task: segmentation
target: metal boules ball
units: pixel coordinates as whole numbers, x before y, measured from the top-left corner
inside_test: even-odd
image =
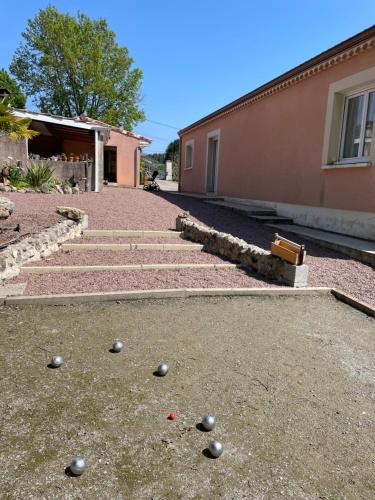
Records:
[[[56,368],[60,367],[63,363],[63,357],[59,355],[56,355],[52,357],[50,365],[54,368]]]
[[[202,422],[201,423],[205,430],[210,431],[215,427],[215,417],[212,415],[207,415],[202,418]]]
[[[168,364],[164,363],[160,363],[158,367],[157,372],[159,376],[164,376],[168,373],[169,369],[169,368]]]
[[[122,349],[124,345],[122,341],[118,339],[116,339],[113,344],[112,351],[116,353],[120,352]]]
[[[223,447],[221,443],[218,441],[214,440],[210,442],[209,447],[209,451],[214,458],[216,458],[220,457],[223,452]]]
[[[73,474],[77,476],[82,475],[86,468],[86,462],[83,456],[76,456],[72,461],[70,465],[70,470]]]

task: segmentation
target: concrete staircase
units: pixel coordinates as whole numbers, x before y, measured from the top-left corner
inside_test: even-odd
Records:
[[[293,234],[326,248],[342,253],[362,262],[375,266],[375,241],[370,241],[326,231],[293,224],[292,225],[276,224],[269,223],[268,226],[281,231]]]
[[[282,233],[290,233],[315,243],[323,247],[334,250],[370,265],[375,266],[375,242],[347,236],[327,231],[301,226],[294,223],[292,218],[278,216],[275,210],[269,208],[251,204],[239,201],[213,200],[206,200],[206,203],[224,208],[244,215],[250,219],[264,224]]]
[[[206,203],[224,208],[243,215],[254,221],[266,224],[273,224],[277,223],[284,224],[293,224],[293,219],[285,217],[278,216],[276,210],[265,207],[238,202],[227,201],[223,200],[205,200]]]

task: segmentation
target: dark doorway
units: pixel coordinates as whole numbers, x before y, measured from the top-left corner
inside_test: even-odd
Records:
[[[208,139],[208,148],[207,171],[207,192],[211,193],[212,192],[216,192],[217,176],[218,151],[218,136],[213,136]]]
[[[104,146],[104,180],[107,180],[108,182],[115,183],[117,182],[117,148],[110,146]]]

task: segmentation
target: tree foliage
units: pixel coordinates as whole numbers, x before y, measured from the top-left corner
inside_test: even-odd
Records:
[[[164,163],[165,159],[165,154],[163,153],[145,153],[147,154],[142,154],[142,158],[151,162],[158,164]]]
[[[12,107],[25,109],[26,104],[26,96],[22,92],[19,86],[15,80],[11,78],[7,71],[4,69],[0,69],[0,88],[4,88],[8,90],[10,94],[10,98],[9,102]]]
[[[179,139],[177,139],[173,141],[167,146],[165,153],[165,159],[167,160],[171,160],[174,164],[178,165],[179,163],[179,149],[180,143]]]
[[[13,115],[9,106],[10,97],[8,96],[0,102],[0,133],[6,134],[13,140],[18,140],[24,138],[30,139],[38,135],[38,132],[31,130],[28,128],[31,120],[27,118],[19,118]]]
[[[131,130],[135,124],[144,119],[144,113],[138,106],[140,98],[139,94],[142,78],[142,70],[133,67],[133,59],[129,56],[128,49],[117,44],[114,33],[109,28],[106,20],[102,19],[93,20],[79,11],[76,16],[59,12],[55,7],[50,5],[38,12],[34,19],[29,20],[26,30],[22,33],[23,39],[15,53],[10,67],[11,73],[15,75],[26,95],[33,96],[35,102],[41,111],[70,117],[85,113],[90,117]]]
[[[180,161],[179,154],[180,145],[180,141],[181,140],[177,139],[168,144],[165,153],[165,160],[171,160],[172,162],[172,177],[174,181],[178,181],[179,175],[179,165]]]

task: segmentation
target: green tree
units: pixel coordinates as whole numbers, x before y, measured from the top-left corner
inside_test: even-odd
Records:
[[[181,140],[177,139],[168,144],[165,153],[165,160],[171,160],[172,162],[172,176],[174,181],[178,181],[179,175],[179,155],[180,141]]]
[[[26,104],[26,96],[22,92],[19,86],[15,80],[11,78],[7,71],[4,69],[0,69],[0,88],[4,88],[8,90],[10,94],[10,100],[9,102],[12,107],[25,109]]]
[[[0,134],[7,134],[12,140],[16,140],[24,138],[30,139],[38,135],[38,132],[28,129],[31,120],[27,118],[19,118],[13,115],[9,106],[10,97],[8,96],[0,102]]]
[[[178,138],[170,143],[169,144],[166,149],[165,154],[165,159],[167,160],[171,160],[174,164],[178,165],[179,163],[179,148],[180,142]]]
[[[70,116],[80,115],[84,113],[93,118],[131,130],[136,123],[144,120],[144,113],[138,106],[140,99],[139,92],[143,75],[139,68],[133,68],[133,59],[129,56],[128,49],[117,44],[114,33],[109,28],[105,19],[94,20],[79,11],[76,16],[60,12],[52,5],[38,12],[34,19],[29,20],[26,30],[22,33],[23,39],[14,55],[10,70],[20,83],[21,87],[27,96],[33,96],[34,101],[42,112]]]

